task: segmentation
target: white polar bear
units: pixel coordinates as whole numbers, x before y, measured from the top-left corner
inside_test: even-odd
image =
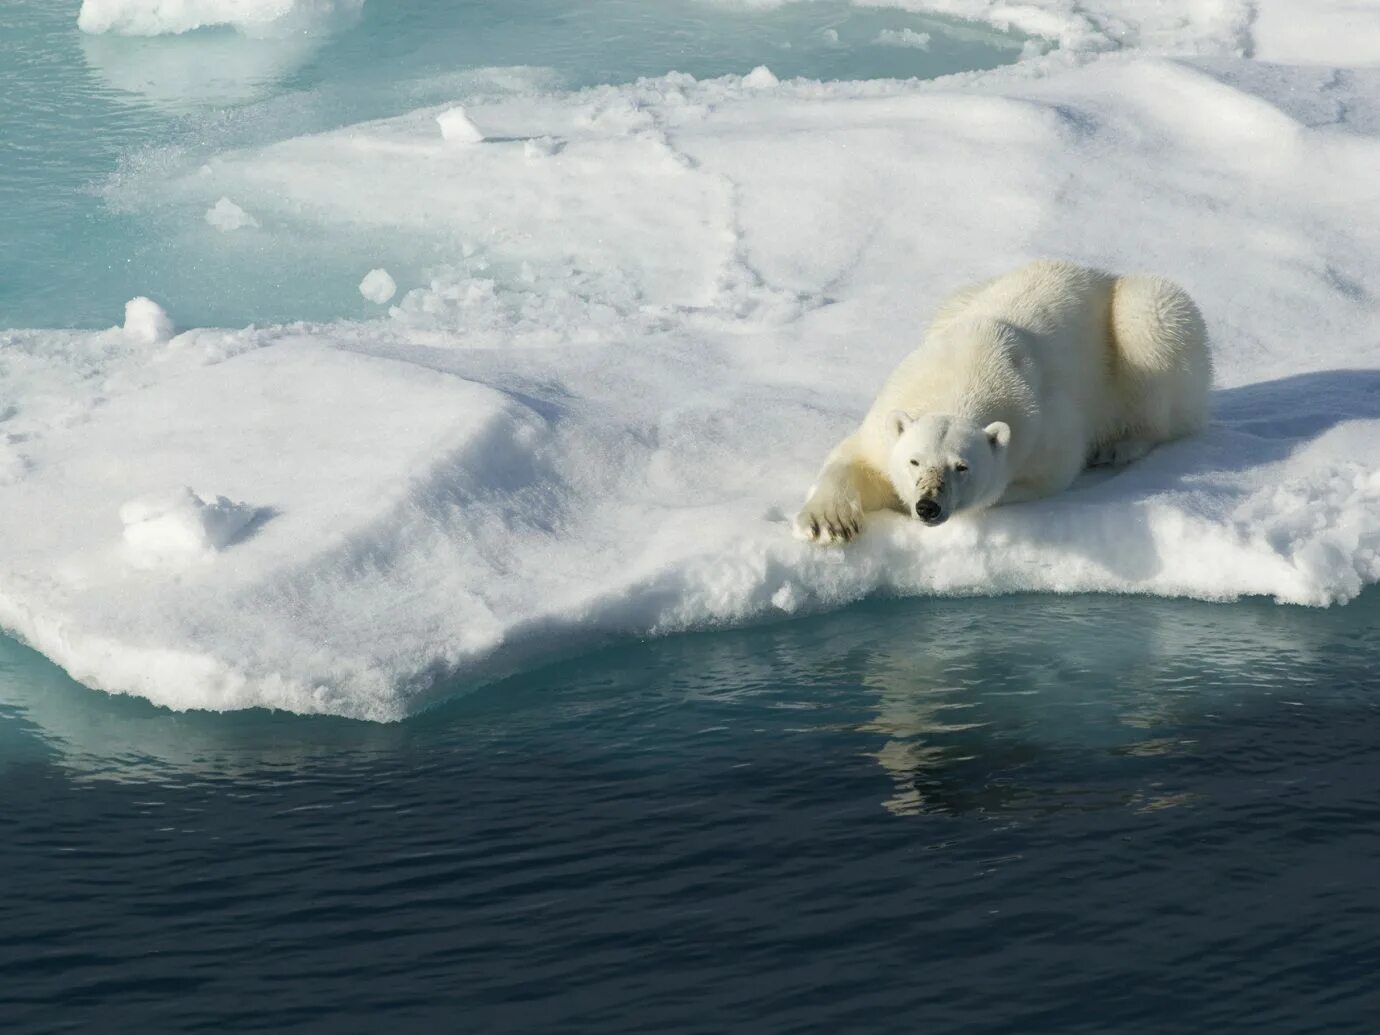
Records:
[[[912,514],[928,525],[938,525],[957,512],[1039,498],[1065,489],[1086,465],[1130,463],[1159,444],[1199,431],[1206,423],[1212,371],[1204,324],[1196,305],[1179,286],[1155,276],[1117,276],[1063,262],[1039,261],[955,294],[940,307],[923,343],[894,370],[859,428],[832,450],[794,523],[797,536],[815,542],[847,541],[859,532],[864,512],[889,508]]]

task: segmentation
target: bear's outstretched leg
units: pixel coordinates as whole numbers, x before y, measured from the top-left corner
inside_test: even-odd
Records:
[[[895,504],[894,493],[889,484],[860,460],[855,436],[849,436],[830,453],[793,524],[795,535],[803,540],[820,543],[847,542],[860,533],[863,513]]]

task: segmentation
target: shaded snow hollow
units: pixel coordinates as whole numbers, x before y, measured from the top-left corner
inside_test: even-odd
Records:
[[[225,197],[255,214],[268,236],[309,219],[324,248],[389,233],[462,244],[373,322],[181,332],[150,302],[133,308],[124,330],[0,332],[0,622],[90,685],[180,708],[272,707],[394,720],[466,685],[605,641],[832,608],[870,594],[1120,591],[1226,599],[1253,593],[1305,605],[1346,601],[1380,577],[1380,348],[1373,284],[1380,282],[1380,72],[1214,58],[1190,63],[1131,54],[1044,57],[1004,70],[931,83],[775,83],[769,72],[702,83],[680,76],[568,94],[532,90],[464,102],[489,139],[458,148],[438,134],[435,110],[219,156],[193,176],[150,167],[132,188],[202,216]],[[795,542],[787,524],[827,448],[855,422],[946,292],[1039,255],[1167,273],[1187,285],[1208,317],[1220,382],[1211,430],[1112,475],[1089,476],[1063,496],[926,528],[895,515],[878,516],[854,546],[826,550]]]

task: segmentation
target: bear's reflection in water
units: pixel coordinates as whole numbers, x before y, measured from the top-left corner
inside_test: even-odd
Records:
[[[1163,769],[1146,763],[1146,783],[1128,782],[1127,758],[1149,760],[1174,755],[1201,760],[1213,751],[1212,736],[1225,717],[1254,707],[1278,707],[1281,690],[1305,694],[1300,682],[1327,682],[1326,668],[1340,658],[1331,641],[1355,642],[1373,602],[1359,602],[1351,612],[1287,608],[1261,601],[1229,605],[1136,598],[1027,596],[985,601],[938,601],[894,606],[898,614],[884,622],[894,635],[872,639],[862,658],[861,682],[874,695],[875,715],[856,728],[883,738],[868,751],[893,783],[883,806],[896,815],[1120,807],[1152,809],[1192,803],[1192,797],[1163,782]],[[909,609],[910,635],[896,635]]]

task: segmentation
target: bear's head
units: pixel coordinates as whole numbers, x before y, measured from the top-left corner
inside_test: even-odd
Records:
[[[961,417],[942,415],[913,416],[899,410],[888,417],[888,425],[894,436],[888,473],[892,485],[905,510],[931,527],[942,523],[957,512],[993,505],[1008,485],[1007,459],[1011,428],[1001,421],[983,427]]]

